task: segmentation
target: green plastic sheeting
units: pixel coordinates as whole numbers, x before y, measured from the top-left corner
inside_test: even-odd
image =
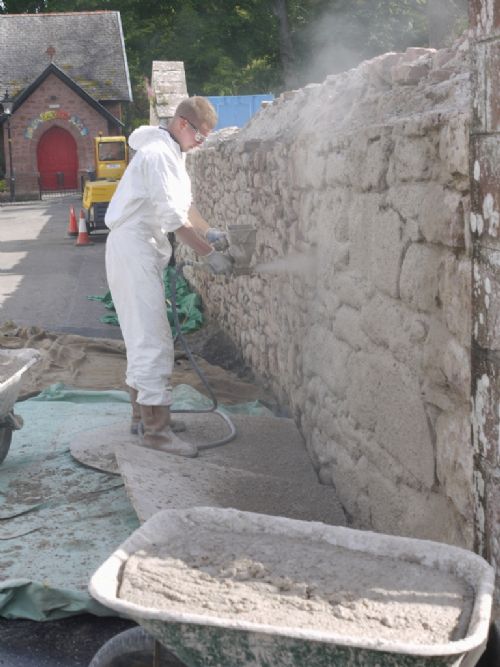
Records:
[[[201,299],[199,295],[192,291],[190,286],[183,276],[178,274],[173,267],[167,267],[163,275],[167,313],[168,319],[174,334],[175,332],[175,325],[172,307],[171,279],[175,276],[176,294],[176,301],[178,317],[181,329],[181,333],[190,333],[199,329],[203,323],[203,317],[201,309]],[[88,296],[87,298],[91,300],[101,301],[108,310],[112,311],[112,314],[101,316],[100,321],[107,324],[115,325],[119,324],[110,292],[109,291],[103,296]]]
[[[89,392],[89,402],[74,401],[70,393],[64,398],[59,387],[54,401],[49,394],[17,404],[15,410],[24,420],[24,428],[14,433],[10,451],[0,470],[0,615],[6,618],[22,618],[36,620],[52,620],[83,612],[106,615],[111,613],[96,603],[87,593],[87,583],[92,572],[139,524],[119,477],[84,467],[74,460],[69,451],[69,443],[76,433],[106,425],[111,421],[123,420],[125,429],[130,408],[125,393],[121,401],[103,391],[98,402],[96,392]]]
[[[16,404],[15,410],[24,420],[24,428],[14,433],[10,452],[0,468],[0,617],[39,620],[53,620],[85,612],[104,616],[115,613],[97,603],[87,592],[88,581],[91,575],[140,524],[127,496],[120,477],[83,466],[70,455],[69,447],[76,434],[123,422],[124,434],[128,428],[130,412],[129,396],[123,391],[88,391],[68,388],[60,383],[49,387],[36,397]],[[174,409],[201,409],[207,406],[207,399],[186,384],[174,388]],[[268,416],[271,412],[257,402],[219,408],[228,411]]]
[[[183,384],[175,385],[173,392],[173,403],[172,407],[173,411],[182,409],[193,410],[206,410],[212,407],[213,403],[209,398],[198,392],[189,385]],[[273,412],[257,400],[239,404],[225,405],[219,403],[217,407],[219,411],[228,414],[244,414],[256,416],[274,416]]]

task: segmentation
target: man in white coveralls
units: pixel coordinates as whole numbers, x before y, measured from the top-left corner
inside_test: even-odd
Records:
[[[120,181],[106,213],[105,221],[110,230],[106,247],[106,268],[108,283],[123,335],[127,356],[126,380],[132,403],[132,432],[140,431],[141,445],[181,456],[194,457],[198,454],[196,446],[181,439],[173,432],[170,409],[172,398],[170,381],[174,360],[174,347],[165,304],[163,273],[173,251],[166,234],[174,231],[178,239],[190,246],[215,274],[231,271],[231,260],[208,243],[224,233],[211,229],[191,203],[191,182],[185,167],[185,152],[203,143],[217,122],[216,112],[209,101],[201,97],[191,97],[181,102],[167,127],[141,126],[130,135],[129,144],[136,152]]]

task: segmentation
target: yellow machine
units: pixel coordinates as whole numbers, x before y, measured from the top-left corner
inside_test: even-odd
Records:
[[[94,138],[94,148],[95,170],[85,184],[82,201],[88,233],[107,229],[104,222],[104,217],[109,203],[116,189],[118,183],[128,163],[128,149],[126,137],[121,136],[99,136]]]

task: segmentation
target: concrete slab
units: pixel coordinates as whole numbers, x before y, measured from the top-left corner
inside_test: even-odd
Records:
[[[240,414],[229,416],[236,429],[236,438],[231,442],[220,447],[200,451],[200,457],[212,463],[278,477],[311,485],[317,484],[318,480],[301,435],[292,419]],[[83,464],[108,472],[118,473],[114,457],[115,450],[122,445],[138,443],[137,436],[132,436],[129,432],[129,420],[123,420],[76,435],[70,445],[71,454]],[[202,414],[184,413],[178,415],[186,424],[187,430],[179,436],[202,447],[225,437],[229,432],[228,425],[215,413]]]
[[[125,484],[126,491],[139,518],[142,523],[158,511],[164,509],[206,506],[229,508],[297,519],[317,521],[338,525],[345,525],[345,517],[332,487],[321,486],[318,482],[303,484],[280,477],[262,474],[227,466],[210,463],[203,459],[187,459],[127,444],[116,450],[118,466]]]
[[[237,430],[237,437],[230,443],[222,447],[205,451],[201,454],[211,463],[237,467],[253,472],[299,481],[305,484],[318,484],[318,478],[301,435],[292,419],[241,414],[230,416]],[[210,441],[216,432],[221,432],[220,421],[214,415],[206,419],[196,415],[196,427],[193,419],[192,430],[200,440],[194,440],[196,443]],[[214,431],[216,423],[218,431]]]
[[[129,421],[122,420],[105,427],[101,427],[88,431],[77,433],[70,443],[70,454],[78,461],[84,465],[100,471],[120,475],[115,456],[115,449],[128,444],[137,444],[138,436],[132,435],[129,431]]]
[[[245,415],[230,415],[238,434],[233,441],[222,446],[201,451],[197,460],[187,460],[138,446],[138,438],[128,432],[128,421],[121,421],[77,435],[70,445],[71,454],[84,465],[122,475],[130,500],[142,522],[160,509],[203,505],[225,507],[308,520],[313,520],[345,526],[345,516],[333,488],[321,485],[312,466],[301,436],[291,419]],[[216,414],[202,414],[185,413],[181,416],[188,429],[180,436],[202,447],[225,437],[228,432],[228,425]]]

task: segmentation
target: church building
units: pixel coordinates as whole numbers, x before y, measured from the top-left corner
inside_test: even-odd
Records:
[[[0,14],[0,121],[3,132],[3,176],[20,200],[45,192],[80,190],[85,179],[94,168],[93,140],[96,135],[122,135],[124,105],[133,101],[120,14],[116,11],[22,14]],[[0,162],[0,178],[2,178],[2,166]]]

